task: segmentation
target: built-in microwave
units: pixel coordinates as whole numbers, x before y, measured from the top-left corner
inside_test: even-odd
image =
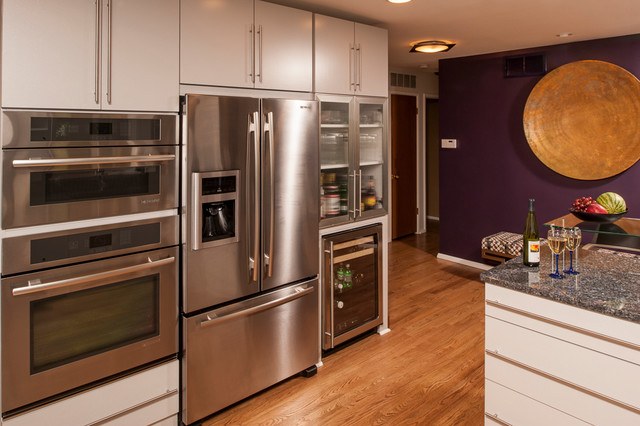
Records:
[[[74,113],[7,110],[2,113],[2,146],[3,150],[2,171],[2,228],[5,229],[170,209],[178,206],[179,147],[176,115]]]

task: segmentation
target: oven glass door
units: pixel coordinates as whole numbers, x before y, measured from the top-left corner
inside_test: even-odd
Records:
[[[2,408],[5,413],[146,364],[177,353],[177,249],[175,247],[7,278],[2,281]]]
[[[70,221],[175,208],[177,203],[178,146],[159,147],[50,149],[44,150],[4,150],[3,155],[3,228],[8,228]]]

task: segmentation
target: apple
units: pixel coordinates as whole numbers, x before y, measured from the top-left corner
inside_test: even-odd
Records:
[[[594,202],[587,206],[585,211],[588,213],[605,214],[609,213],[608,212],[603,206],[596,202]]]

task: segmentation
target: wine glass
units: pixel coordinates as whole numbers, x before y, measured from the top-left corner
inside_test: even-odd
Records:
[[[552,226],[548,233],[547,238],[547,242],[553,254],[555,265],[555,271],[548,275],[552,278],[559,279],[563,279],[563,274],[560,273],[559,266],[559,256],[564,250],[567,242],[567,238],[565,229],[563,228]]]
[[[566,236],[567,240],[566,244],[566,248],[569,252],[570,258],[570,264],[569,269],[563,271],[568,274],[575,275],[580,274],[573,266],[573,255],[576,251],[576,261],[577,259],[577,250],[580,245],[581,241],[581,231],[578,227],[574,227],[566,230]]]

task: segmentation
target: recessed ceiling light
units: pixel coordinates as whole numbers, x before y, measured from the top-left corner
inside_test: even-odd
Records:
[[[566,33],[562,33],[555,35],[558,37],[563,38],[573,36],[573,33],[567,32]]]
[[[412,0],[387,0],[388,2],[393,3],[407,3],[411,1]]]
[[[419,67],[419,68],[424,69],[430,68],[429,67],[429,65],[427,64],[421,64]]]
[[[436,53],[448,51],[457,44],[444,41],[438,40],[429,40],[427,41],[421,41],[416,43],[412,45],[410,52],[431,53]]]

